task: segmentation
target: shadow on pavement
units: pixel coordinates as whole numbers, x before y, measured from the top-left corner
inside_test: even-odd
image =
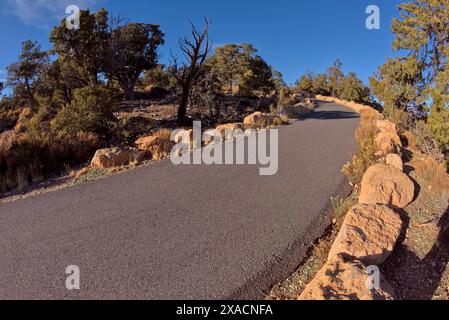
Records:
[[[352,119],[359,118],[359,115],[356,113],[348,111],[334,111],[336,110],[329,111],[317,109],[317,110],[308,116],[307,118],[311,119],[326,120],[347,119]]]

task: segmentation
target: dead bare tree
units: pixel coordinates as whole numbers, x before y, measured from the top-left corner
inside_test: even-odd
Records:
[[[181,99],[178,110],[178,122],[181,123],[185,120],[190,93],[191,89],[199,74],[200,74],[201,68],[206,59],[208,54],[211,50],[211,46],[208,33],[210,24],[209,20],[205,18],[205,24],[203,30],[199,32],[192,22],[191,24],[191,37],[183,37],[178,41],[178,45],[184,56],[184,62],[178,64],[178,59],[172,54],[171,58],[172,60],[169,70],[170,72],[176,80],[182,91]]]

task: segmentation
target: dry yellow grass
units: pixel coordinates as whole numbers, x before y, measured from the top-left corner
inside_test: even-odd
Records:
[[[376,121],[378,117],[374,118],[371,113],[368,112],[362,115],[361,125],[357,130],[355,135],[358,146],[357,154],[353,157],[352,161],[345,164],[342,171],[347,177],[351,184],[354,186],[358,185],[362,180],[364,174],[369,167],[375,163],[377,159],[376,154],[375,139],[377,132]]]
[[[447,173],[447,166],[445,162],[439,162],[431,157],[427,157],[422,159],[418,158],[413,160],[410,164],[415,170],[418,175],[427,183],[429,188],[431,188],[433,192],[438,193],[449,190],[449,177]]]
[[[170,129],[161,129],[159,130],[153,134],[153,136],[165,141],[170,141],[172,132],[174,132]]]

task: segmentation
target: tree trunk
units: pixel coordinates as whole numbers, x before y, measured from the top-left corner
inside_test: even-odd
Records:
[[[28,106],[31,110],[36,111],[37,111],[37,109],[35,105],[34,95],[30,85],[29,84],[25,84],[25,89],[27,100]]]
[[[186,117],[187,107],[190,90],[190,86],[183,86],[182,91],[182,95],[180,104],[178,110],[178,123],[182,123],[185,119]]]
[[[135,86],[133,82],[131,81],[127,81],[121,85],[125,95],[125,100],[131,101],[135,99],[135,93],[134,88]]]

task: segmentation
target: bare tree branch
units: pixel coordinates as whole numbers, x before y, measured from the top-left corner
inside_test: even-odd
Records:
[[[211,49],[209,37],[209,28],[210,24],[209,20],[205,17],[205,24],[202,31],[198,30],[193,23],[189,21],[191,28],[191,37],[184,37],[178,40],[178,46],[184,57],[184,61],[180,66],[178,59],[171,53],[171,65],[169,70],[180,86],[182,91],[182,96],[178,111],[178,121],[184,121],[186,114],[187,106],[191,89],[194,84],[207,57]]]

